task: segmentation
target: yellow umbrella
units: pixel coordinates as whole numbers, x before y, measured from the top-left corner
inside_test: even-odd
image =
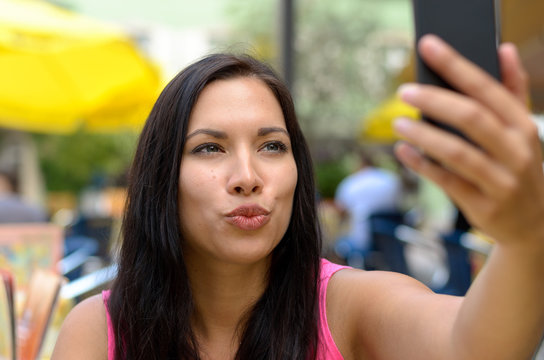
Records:
[[[81,128],[92,131],[112,131],[138,128],[145,119],[159,91],[160,81],[158,70],[139,52],[137,48],[124,33],[114,26],[101,23],[51,5],[41,0],[0,0],[0,126],[35,132],[69,133]]]
[[[419,112],[416,108],[409,105],[402,101],[398,96],[395,95],[385,101],[367,115],[364,119],[363,126],[360,135],[360,140],[366,142],[389,143],[398,140],[394,132],[392,124],[394,120],[399,117],[405,117],[413,119],[419,119]]]

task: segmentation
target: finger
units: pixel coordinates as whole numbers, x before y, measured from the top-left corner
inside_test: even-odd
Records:
[[[402,100],[418,108],[429,117],[455,128],[459,130],[479,146],[492,157],[504,162],[512,158],[511,149],[503,145],[509,142],[509,132],[501,122],[497,120],[494,114],[473,99],[448,90],[432,86],[412,84],[404,84],[399,89],[399,93]]]
[[[450,84],[459,91],[474,98],[486,106],[505,122],[511,125],[515,125],[520,126],[519,122],[525,122],[530,121],[526,113],[526,109],[521,104],[516,97],[512,96],[508,90],[504,87],[490,75],[463,57],[450,46],[436,36],[432,35],[424,35],[419,43],[419,51],[425,62]]]
[[[527,106],[529,101],[528,80],[528,76],[521,63],[521,61],[515,45],[511,43],[503,43],[499,49],[499,57],[501,69],[502,82],[520,101],[523,105]]]
[[[427,156],[435,160],[448,170],[467,181],[484,193],[491,196],[499,192],[506,186],[505,182],[511,180],[511,177],[505,168],[491,159],[483,152],[478,148],[457,136],[426,123],[413,121],[401,118],[396,120],[394,124],[395,128],[399,135],[411,144],[422,150]]]
[[[482,197],[481,193],[478,189],[462,178],[444,168],[429,160],[412,146],[404,142],[400,142],[396,144],[394,151],[397,157],[405,166],[427,178],[436,184],[458,205],[465,204],[470,200],[475,201]]]

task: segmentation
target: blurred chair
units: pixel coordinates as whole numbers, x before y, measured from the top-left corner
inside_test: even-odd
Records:
[[[112,251],[116,246],[118,238],[119,224],[111,219],[101,218],[92,218],[80,217],[70,228],[65,241],[66,249],[66,256],[59,263],[59,268],[70,281],[61,288],[61,298],[72,300],[76,303],[90,295],[95,294],[108,287],[117,274],[117,264],[112,263]]]
[[[470,257],[470,252],[475,252],[487,256],[491,250],[492,245],[470,233],[456,230],[446,235],[438,234],[432,238],[440,239],[446,253],[447,277],[444,281],[437,281],[430,285],[433,291],[439,293],[463,296],[471,285],[473,272]],[[429,240],[424,240],[430,236],[417,229],[406,225],[402,225],[396,228],[396,237],[406,244],[411,244],[412,246],[429,247]],[[437,271],[436,275],[442,275]]]
[[[96,255],[99,247],[98,242],[93,238],[85,236],[75,235],[67,235],[64,240],[64,252],[65,256],[59,261],[57,265],[59,272],[65,276],[71,281],[81,276],[83,271],[83,267],[92,256]]]
[[[341,249],[343,257],[349,265],[362,263],[365,270],[381,270],[397,272],[418,278],[411,270],[406,255],[406,246],[422,248],[436,253],[437,249],[443,249],[445,256],[445,267],[437,268],[430,276],[430,281],[424,281],[434,291],[438,293],[462,296],[466,293],[472,282],[472,266],[470,258],[471,251],[485,255],[489,254],[492,245],[487,243],[468,232],[456,230],[446,234],[431,234],[425,233],[408,224],[405,215],[400,211],[376,212],[369,217],[372,239],[372,246],[370,250],[364,253],[355,249]]]
[[[74,299],[76,300],[85,295],[91,293],[97,293],[101,288],[105,288],[117,275],[117,264],[112,264],[108,266],[90,273],[68,283],[63,286],[60,293],[61,297],[65,299]]]
[[[80,236],[94,239],[98,248],[95,250],[96,255],[106,259],[109,258],[110,242],[112,233],[113,219],[109,217],[92,217],[79,215],[73,225],[71,225],[69,233],[75,236]]]
[[[469,254],[469,249],[462,245],[461,240],[462,237],[465,232],[455,230],[450,233],[443,236],[442,237],[446,251],[449,274],[448,280],[444,287],[435,290],[435,292],[452,295],[464,296],[470,287],[472,280],[472,269]]]
[[[394,210],[374,213],[368,217],[370,236],[371,241],[370,248],[363,250],[353,247],[353,242],[346,238],[340,237],[335,245],[335,253],[339,256],[350,266],[367,270],[382,270],[399,272],[405,274],[409,273],[404,252],[404,242],[397,238],[396,229],[404,224],[404,213]]]
[[[385,270],[397,272],[409,275],[409,270],[406,261],[404,243],[396,236],[396,230],[399,226],[404,224],[404,213],[397,211],[390,211],[388,212],[381,212],[372,214],[369,218],[370,227],[371,231],[372,247],[365,262],[367,269]]]

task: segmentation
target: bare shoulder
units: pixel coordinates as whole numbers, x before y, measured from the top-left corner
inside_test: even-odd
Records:
[[[404,309],[411,302],[427,298],[432,299],[431,295],[435,295],[427,286],[413,278],[399,273],[384,271],[367,271],[355,269],[344,269],[337,272],[331,279],[327,291],[327,310],[334,314],[335,309],[344,309],[340,311],[345,313],[347,309],[368,320],[374,317],[383,318],[384,312],[388,310],[395,310],[396,306],[402,305]]]
[[[107,359],[107,326],[106,313],[101,294],[89,298],[76,305],[68,315],[64,321],[56,343],[52,358],[53,360],[72,359]]]
[[[453,319],[460,305],[462,298],[435,294],[425,285],[413,278],[402,274],[382,271],[366,271],[354,269],[339,270],[331,279],[327,291],[327,314],[330,330],[339,348],[343,347],[343,353],[349,354],[344,358],[360,358],[361,354],[367,358],[396,358],[383,353],[381,349],[390,348],[392,339],[409,339],[413,336],[421,336],[428,332],[441,331],[441,326],[437,319],[444,319],[444,325],[449,319]]]
[[[328,291],[328,295],[332,298],[336,295],[340,295],[340,297],[356,297],[357,302],[366,301],[373,303],[379,298],[387,298],[393,293],[399,296],[399,289],[403,293],[407,291],[411,293],[433,293],[430,289],[422,283],[411,277],[400,273],[385,271],[367,271],[356,269],[344,269],[339,271],[331,278]]]

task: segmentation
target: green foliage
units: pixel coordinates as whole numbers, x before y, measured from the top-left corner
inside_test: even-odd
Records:
[[[320,197],[325,198],[333,198],[337,187],[341,180],[351,173],[349,161],[330,161],[320,162],[315,165],[315,173],[317,189]]]
[[[293,93],[301,126],[310,143],[319,143],[333,139],[358,139],[362,122],[368,113],[392,93],[392,80],[399,69],[392,65],[392,58],[398,59],[398,54],[405,54],[411,42],[405,30],[411,28],[411,13],[409,0],[302,0],[296,0],[295,5],[295,31],[294,88]],[[227,41],[234,43],[245,43],[249,49],[255,49],[258,57],[276,66],[279,56],[280,2],[271,0],[253,1],[232,0],[228,14],[231,18],[233,28]]]
[[[387,60],[392,50],[399,46],[400,31],[391,31],[391,26],[384,21],[389,16],[387,10],[392,4],[397,6],[397,12],[404,13],[407,18],[411,15],[403,5],[407,1],[341,0],[333,2],[322,0],[299,0],[297,9],[298,19],[297,25],[295,73],[296,77],[294,89],[300,121],[307,137],[315,139],[330,138],[356,138],[366,114],[391,93],[391,80],[395,73]]]
[[[231,51],[234,48],[242,51],[251,55],[272,65],[277,65],[278,46],[277,41],[279,34],[278,26],[279,22],[278,18],[279,2],[274,0],[261,0],[257,1],[243,0],[231,0],[226,7],[226,14],[231,24],[231,29],[229,35],[221,40],[227,43],[227,51]]]
[[[35,135],[39,158],[46,185],[48,191],[69,191],[77,194],[83,188],[89,184],[94,176],[101,175],[108,181],[112,182],[126,172],[131,160],[135,146],[137,135],[133,133],[105,134],[93,134],[80,131],[69,135]]]

